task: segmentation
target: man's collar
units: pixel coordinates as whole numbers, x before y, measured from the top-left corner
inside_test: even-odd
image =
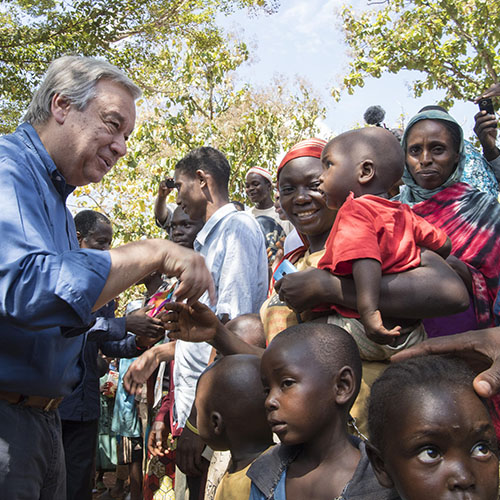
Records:
[[[231,213],[237,211],[234,205],[228,202],[213,213],[212,215],[207,221],[198,234],[195,240],[194,245],[195,250],[197,250],[205,244],[206,240],[210,234],[221,220]]]
[[[29,123],[25,122],[19,126],[17,130],[22,132],[23,141],[29,149],[34,149],[41,160],[55,188],[64,200],[74,191],[75,187],[66,183],[64,176],[59,172],[54,162],[41,141],[36,129]]]

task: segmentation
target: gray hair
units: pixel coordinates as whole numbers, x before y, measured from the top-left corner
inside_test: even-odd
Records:
[[[99,80],[104,79],[110,80],[121,85],[136,99],[142,95],[140,88],[118,68],[103,60],[81,56],[63,56],[53,61],[49,67],[40,86],[35,93],[24,117],[25,121],[35,125],[46,123],[51,116],[51,102],[54,95],[59,94],[64,96],[79,110],[83,110],[96,95],[96,86]]]

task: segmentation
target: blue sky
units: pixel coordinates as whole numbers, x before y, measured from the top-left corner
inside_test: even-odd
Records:
[[[249,17],[246,12],[238,12],[228,17],[221,17],[220,22],[227,30],[232,31],[249,44],[252,62],[238,70],[238,79],[259,85],[270,84],[274,76],[279,75],[291,78],[297,75],[305,78],[322,97],[328,113],[322,128],[327,136],[330,131],[337,134],[363,123],[363,113],[369,105],[380,104],[386,111],[385,123],[391,127],[396,125],[401,114],[406,115],[406,121],[424,105],[435,103],[445,94],[441,91],[428,92],[416,100],[412,95],[409,84],[419,76],[417,72],[402,72],[396,75],[388,74],[379,79],[367,79],[364,88],[358,88],[352,96],[343,91],[340,102],[335,102],[329,93],[331,88],[340,85],[342,75],[347,73],[349,60],[348,49],[343,40],[338,12],[346,0],[282,0],[279,12],[270,16],[260,15]],[[473,118],[478,109],[473,103],[457,103],[449,112],[463,125],[466,138],[472,134]],[[348,2],[356,9],[367,9],[367,0],[355,0]]]

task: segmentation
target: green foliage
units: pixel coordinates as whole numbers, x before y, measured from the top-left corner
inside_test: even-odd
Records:
[[[493,83],[499,81],[500,63],[500,3],[496,1],[472,0],[388,0],[384,7],[358,14],[350,7],[344,7],[341,14],[345,36],[353,57],[350,67],[350,72],[344,79],[344,86],[351,95],[357,86],[363,86],[366,76],[379,78],[383,72],[396,73],[404,69],[422,71],[422,77],[413,83],[414,96],[421,96],[426,89],[446,89],[446,94],[443,104],[451,105],[454,99],[472,99]],[[338,95],[334,89],[333,96]]]
[[[169,50],[175,50],[177,40],[196,40],[199,45],[214,46],[221,35],[213,22],[217,12],[228,13],[237,8],[247,7],[252,13],[260,11],[272,14],[280,3],[276,0],[150,0],[146,2],[140,0],[12,0],[0,2],[0,132],[10,132],[19,121],[33,92],[51,60],[65,54],[78,54],[104,57],[113,63],[128,70],[132,78],[141,84],[143,75],[150,69],[161,70],[164,65],[168,67]]]

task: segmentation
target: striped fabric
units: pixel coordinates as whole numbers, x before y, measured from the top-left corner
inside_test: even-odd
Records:
[[[416,204],[412,207],[415,213],[444,230],[452,240],[452,254],[468,265],[473,278],[473,290],[475,311],[479,329],[495,325],[493,306],[499,290],[500,262],[500,206],[496,199],[464,183],[459,182],[439,192],[426,201]]]

